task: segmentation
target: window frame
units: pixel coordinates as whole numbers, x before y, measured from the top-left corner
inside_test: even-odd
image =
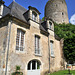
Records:
[[[25,31],[23,30],[18,28],[17,30],[16,41],[16,51],[19,52],[24,52],[25,46]],[[19,44],[17,46],[17,40],[18,30],[19,32]],[[24,33],[23,38],[23,40],[22,39],[22,31]],[[21,45],[21,44],[22,40],[23,42],[23,47]],[[20,50],[20,47],[22,47],[23,49],[24,50]],[[19,49],[17,49],[18,46]]]
[[[50,40],[50,53],[51,57],[55,57],[54,54],[54,41],[52,40]],[[52,43],[52,48],[51,46]]]
[[[49,29],[52,30],[52,23],[53,22],[49,21]]]
[[[41,55],[40,43],[40,36],[36,35],[35,36],[35,55]],[[39,50],[40,51],[36,50],[36,44],[37,40],[36,42],[36,36],[39,40],[39,48],[38,46]]]
[[[37,13],[34,11],[32,11],[32,19],[33,21],[37,21]]]
[[[33,60],[29,61],[29,62],[27,66],[27,70],[37,70],[41,69],[41,63],[37,60]],[[34,61],[34,65],[33,63]],[[35,68],[34,69],[34,67],[35,67]]]

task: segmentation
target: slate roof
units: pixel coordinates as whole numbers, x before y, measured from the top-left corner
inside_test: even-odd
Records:
[[[29,11],[17,3],[13,1],[8,7],[4,5],[4,7],[2,17],[4,17],[8,14],[24,22],[28,23],[27,21],[27,15],[29,15],[25,13],[27,13]],[[46,32],[47,34],[48,32],[47,33],[46,21],[43,22],[40,18],[40,30],[42,30]],[[55,38],[59,40],[61,39],[55,34]],[[25,14],[26,14],[26,15],[25,17],[24,13]]]
[[[3,17],[8,14],[9,14],[24,21],[27,22],[24,16],[22,15],[28,10],[26,9],[17,3],[13,1],[8,7],[4,5],[3,14],[2,15]]]
[[[4,5],[4,11],[2,16],[4,17],[5,15],[9,14],[23,21],[27,23],[27,17],[24,16],[25,12],[29,11],[17,3],[13,1],[8,7]],[[46,32],[48,32],[46,30],[41,23],[42,23],[42,20],[40,18],[40,29]]]
[[[22,15],[28,10],[26,9],[17,3],[13,1],[8,7],[9,7],[11,11],[10,12],[11,15],[16,17],[17,18],[18,18],[26,22],[27,22],[24,16]]]

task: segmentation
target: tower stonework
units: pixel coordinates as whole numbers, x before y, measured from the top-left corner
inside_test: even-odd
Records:
[[[65,0],[50,0],[46,3],[45,10],[45,18],[49,19],[47,18],[49,18],[53,20],[54,22],[59,23],[69,23],[67,10],[67,6]]]

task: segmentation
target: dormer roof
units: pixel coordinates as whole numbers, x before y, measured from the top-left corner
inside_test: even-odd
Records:
[[[31,8],[31,10],[34,9],[38,14],[42,14],[34,7],[30,6],[28,7],[30,11]]]

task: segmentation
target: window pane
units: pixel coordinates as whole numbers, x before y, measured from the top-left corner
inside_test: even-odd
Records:
[[[19,44],[20,36],[20,32],[21,31],[17,30],[17,34],[16,43],[16,50],[19,50]]]
[[[40,38],[37,36],[35,36],[35,52],[36,54],[40,54],[40,46],[39,42]]]
[[[36,69],[36,61],[32,61],[32,70],[35,69]]]
[[[32,20],[36,21],[37,15],[35,12],[32,12]]]
[[[24,47],[24,36],[25,32],[19,29],[18,28],[17,32],[16,45],[16,50],[18,50],[23,51]]]
[[[53,57],[54,53],[53,46],[53,42],[51,40],[50,44],[51,54]]]
[[[37,69],[40,69],[40,64],[37,60]]]
[[[30,68],[31,66],[31,60],[28,64],[28,70],[32,69]]]
[[[24,45],[24,33],[25,32],[21,31],[21,42],[20,40],[21,43],[20,44],[22,48]]]

